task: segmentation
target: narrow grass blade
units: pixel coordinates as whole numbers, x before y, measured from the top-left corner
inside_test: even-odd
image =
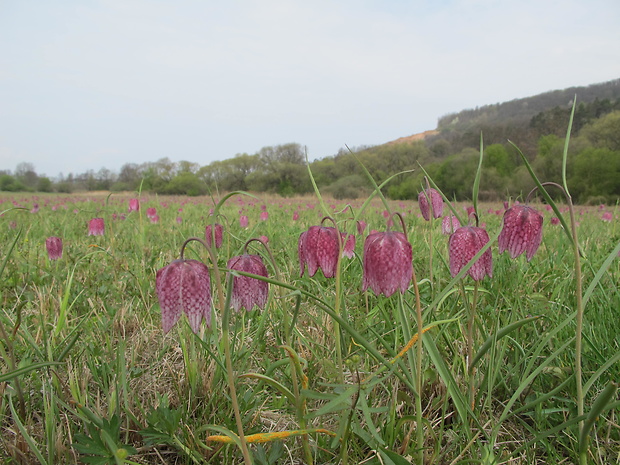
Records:
[[[326,215],[327,216],[331,216],[332,214],[327,207],[324,202],[311,170],[310,165],[308,158],[306,153],[306,164],[309,175],[313,188],[321,206],[321,208]]]
[[[593,292],[605,273],[613,263],[617,260],[620,253],[620,241],[607,257],[593,278],[583,295],[583,308],[586,308],[587,303]]]
[[[573,104],[570,116],[566,135],[565,140],[563,152],[562,169],[562,180],[564,189],[569,197],[570,197],[567,181],[567,174],[566,176],[567,168],[567,163],[569,144],[570,138],[573,122],[576,105],[577,98],[575,94],[573,101]]]
[[[472,198],[474,210],[477,216],[478,214],[478,200],[479,188],[482,170],[482,166],[484,154],[483,135],[481,131],[480,138],[480,152],[479,161],[477,169],[474,180],[472,192]]]
[[[444,383],[459,415],[463,424],[466,425],[470,416],[476,420],[469,407],[466,400],[457,383],[453,375],[440,353],[432,337],[425,337],[423,340],[424,345],[440,377]],[[464,428],[469,441],[471,438],[471,428]]]
[[[239,378],[247,378],[256,379],[265,383],[269,385],[274,388],[287,398],[292,405],[295,405],[296,402],[294,394],[290,390],[280,383],[272,378],[258,373],[247,373],[239,376]]]
[[[491,347],[493,343],[497,341],[526,324],[534,321],[541,318],[539,315],[534,317],[529,317],[512,323],[507,326],[502,328],[494,334],[488,337],[479,349],[472,361],[470,369],[476,366],[477,364],[484,355]]]
[[[17,413],[13,404],[12,396],[8,396],[9,405],[12,415],[13,419],[21,434],[23,438],[26,442],[30,450],[37,458],[42,465],[47,465],[48,462],[45,459],[34,440],[29,434],[23,424]]]
[[[587,415],[582,428],[579,439],[579,450],[581,454],[585,453],[588,447],[590,432],[598,416],[608,408],[611,401],[614,397],[618,387],[615,383],[610,382],[597,397],[593,403],[589,413]]]
[[[21,228],[20,228],[15,236],[15,237],[13,241],[10,245],[6,255],[0,267],[0,277],[1,277],[11,254],[22,232]]]
[[[63,363],[52,361],[42,362],[32,364],[0,375],[0,383],[9,381],[14,378],[18,377],[35,370],[46,367],[51,366],[61,365]]]
[[[590,378],[584,385],[583,389],[583,393],[584,397],[588,391],[600,376],[607,371],[608,367],[609,368],[620,360],[620,352],[617,352],[614,356],[609,359],[602,365],[599,368]]]

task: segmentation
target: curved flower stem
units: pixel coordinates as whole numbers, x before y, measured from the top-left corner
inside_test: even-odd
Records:
[[[217,258],[212,246],[211,248],[201,238],[192,237],[183,242],[180,255],[183,259],[184,250],[189,242],[194,241],[200,242],[207,250],[211,262],[218,295],[218,303],[220,311],[222,315],[222,342],[225,354],[226,374],[239,438],[245,465],[251,465],[253,463],[245,437],[235,386],[230,345],[229,325],[230,313],[230,301],[232,286],[232,275],[227,280],[227,295],[225,299],[222,285],[220,271],[218,267]]]
[[[420,295],[415,270],[413,268],[413,284],[416,302],[416,315],[418,339],[416,347],[416,363],[417,367],[416,380],[416,389],[419,393],[416,397],[416,433],[418,460],[419,465],[424,463],[424,429],[422,426],[422,407],[423,369],[422,365],[423,349],[423,322]]]
[[[473,298],[471,303],[467,331],[467,365],[469,389],[469,400],[470,406],[473,411],[475,399],[475,368],[473,364],[474,350],[475,322],[477,303],[478,305],[478,281],[474,281],[474,287]]]
[[[291,381],[296,404],[297,419],[301,430],[306,430],[307,425],[305,416],[306,414],[306,405],[305,400],[300,394],[298,382],[297,371],[294,359],[289,357],[291,368]],[[252,238],[245,243],[244,250],[247,254],[248,247],[251,242],[255,241],[260,243],[266,251],[273,268],[277,281],[282,282],[281,276],[273,254],[267,244],[256,238]],[[284,328],[284,334],[286,347],[293,348],[292,334],[293,328],[290,321],[287,309],[283,308],[282,315],[282,320]],[[302,434],[301,438],[306,464],[313,465],[313,457],[310,447],[308,434]],[[284,297],[283,286],[278,286],[281,301]]]
[[[431,199],[431,195],[429,195],[431,187],[428,179],[425,175],[426,187],[423,191],[424,196],[426,197],[429,208],[429,224],[428,228],[429,234],[429,279],[431,286],[431,291],[433,288],[433,282],[434,284],[433,275],[433,221],[435,218],[435,214],[432,200]]]
[[[424,437],[422,401],[423,377],[423,333],[424,333],[421,301],[415,269],[412,262],[412,280],[415,297],[416,321],[418,338],[416,346],[416,362],[415,387],[417,392],[416,401],[416,440],[417,464],[424,464]],[[408,243],[408,238],[407,229],[403,217],[398,213],[394,213],[399,217],[405,237]],[[431,218],[432,216],[432,206],[431,208]],[[429,198],[429,204],[431,203]]]
[[[331,221],[335,228],[339,246],[336,266],[335,283],[335,298],[334,311],[337,316],[341,318],[341,301],[342,287],[341,282],[342,274],[341,270],[342,266],[342,254],[344,247],[340,231],[335,220],[331,217],[324,217],[321,222],[322,225],[325,220]],[[337,320],[333,321],[334,327],[336,352],[338,371],[338,382],[344,386],[343,358],[342,351],[341,334],[340,325]],[[341,463],[345,465],[348,463],[348,451],[346,443],[341,443]],[[341,425],[347,427],[344,410],[341,414]],[[346,431],[342,436],[346,438]]]

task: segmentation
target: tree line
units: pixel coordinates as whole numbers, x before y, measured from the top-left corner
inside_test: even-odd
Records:
[[[342,200],[366,196],[372,189],[365,170],[379,183],[398,173],[385,188],[385,194],[392,199],[415,199],[424,184],[422,166],[446,195],[457,200],[467,200],[471,195],[471,186],[478,165],[481,136],[484,144],[484,159],[480,190],[481,199],[494,200],[524,196],[534,185],[515,146],[521,150],[542,180],[560,182],[562,154],[571,107],[564,104],[538,113],[528,120],[519,122],[488,122],[465,130],[445,129],[424,140],[340,150],[336,155],[313,161],[308,165],[320,190]],[[204,166],[186,161],[174,162],[167,158],[141,164],[125,163],[117,174],[105,168],[78,174],[69,174],[53,181],[46,177],[38,176],[32,163],[20,163],[14,172],[0,171],[0,191],[72,192],[77,191],[142,191],[163,194],[195,196],[237,190],[272,193],[287,196],[310,193],[313,189],[306,162],[306,149],[296,142],[263,148],[254,154],[240,153],[229,159],[213,162]],[[574,116],[567,173],[573,199],[581,203],[612,203],[620,200],[620,100],[597,99],[578,105]]]

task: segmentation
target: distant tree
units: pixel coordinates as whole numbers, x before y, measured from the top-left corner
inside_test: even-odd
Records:
[[[620,198],[620,151],[616,151],[605,148],[591,147],[582,151],[575,157],[574,164],[573,175],[570,179],[570,186],[572,195],[576,197],[577,201],[581,203],[591,203],[591,199],[603,198],[611,202],[617,202]]]
[[[111,186],[111,190],[116,191],[131,191],[137,189],[140,183],[141,179],[141,172],[140,168],[137,164],[133,163],[127,163],[122,166],[116,183]]]
[[[176,165],[176,172],[179,173],[197,173],[200,167],[198,163],[181,160],[183,161],[179,161]]]
[[[33,190],[37,188],[36,187],[38,182],[38,176],[32,163],[24,162],[20,162],[16,167],[14,177],[20,182],[28,188]]]
[[[49,178],[45,177],[39,177],[37,187],[37,191],[42,192],[52,192],[53,190],[53,184],[51,180]]]
[[[7,174],[2,174],[4,175],[0,175],[0,191],[5,191],[14,192],[23,191],[27,190],[27,187],[19,181],[19,180],[12,176]]]
[[[588,140],[594,147],[607,148],[613,151],[620,151],[620,111],[614,111],[594,121],[582,129],[579,134],[582,137]]]
[[[501,144],[493,144],[485,147],[484,166],[495,169],[500,177],[505,177],[510,175],[514,169],[515,165],[505,146]]]
[[[167,183],[161,193],[167,194],[197,196],[207,194],[207,187],[204,182],[200,180],[196,174],[188,172],[182,172],[174,177],[171,181]]]

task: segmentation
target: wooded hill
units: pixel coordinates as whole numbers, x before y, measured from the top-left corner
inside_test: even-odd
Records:
[[[574,198],[581,203],[617,202],[620,198],[620,78],[605,83],[548,92],[534,96],[462,111],[441,117],[436,131],[422,140],[389,143],[356,151],[355,156],[363,162],[378,182],[399,171],[414,169],[414,173],[401,176],[390,183],[385,192],[392,198],[407,199],[416,198],[423,182],[422,166],[448,196],[461,200],[469,199],[479,158],[481,135],[483,140],[485,153],[481,183],[481,196],[488,200],[498,200],[527,194],[534,185],[514,145],[522,151],[542,181],[560,181],[562,154],[574,98],[578,98],[572,127],[568,169],[569,185]],[[337,156],[312,163],[312,169],[320,183],[337,196],[347,197],[362,193],[367,187],[363,173],[352,160],[353,154],[341,151]]]
[[[378,183],[397,173],[408,170],[413,172],[397,176],[385,187],[385,194],[394,199],[415,199],[423,184],[423,167],[448,197],[460,200],[469,199],[479,158],[481,137],[484,145],[484,159],[480,190],[481,200],[502,200],[526,195],[534,186],[515,145],[527,157],[541,181],[560,182],[563,147],[575,95],[577,104],[572,127],[567,174],[573,200],[582,203],[614,203],[620,201],[620,78],[604,83],[547,92],[534,96],[462,111],[439,118],[437,129],[420,135],[405,137],[379,146],[342,149],[335,155],[311,162],[310,168],[321,191],[340,199],[365,197],[372,188],[360,161]],[[263,148],[255,154],[244,153],[203,166],[187,161],[174,162],[167,158],[142,164],[126,163],[117,174],[105,169],[69,175],[55,182],[37,175],[32,164],[21,163],[14,174],[8,171],[0,172],[0,191],[31,190],[69,192],[77,190],[133,191],[139,189],[164,194],[203,195],[209,193],[239,190],[276,193],[287,196],[312,192],[312,186],[306,163],[304,147],[296,142]]]

